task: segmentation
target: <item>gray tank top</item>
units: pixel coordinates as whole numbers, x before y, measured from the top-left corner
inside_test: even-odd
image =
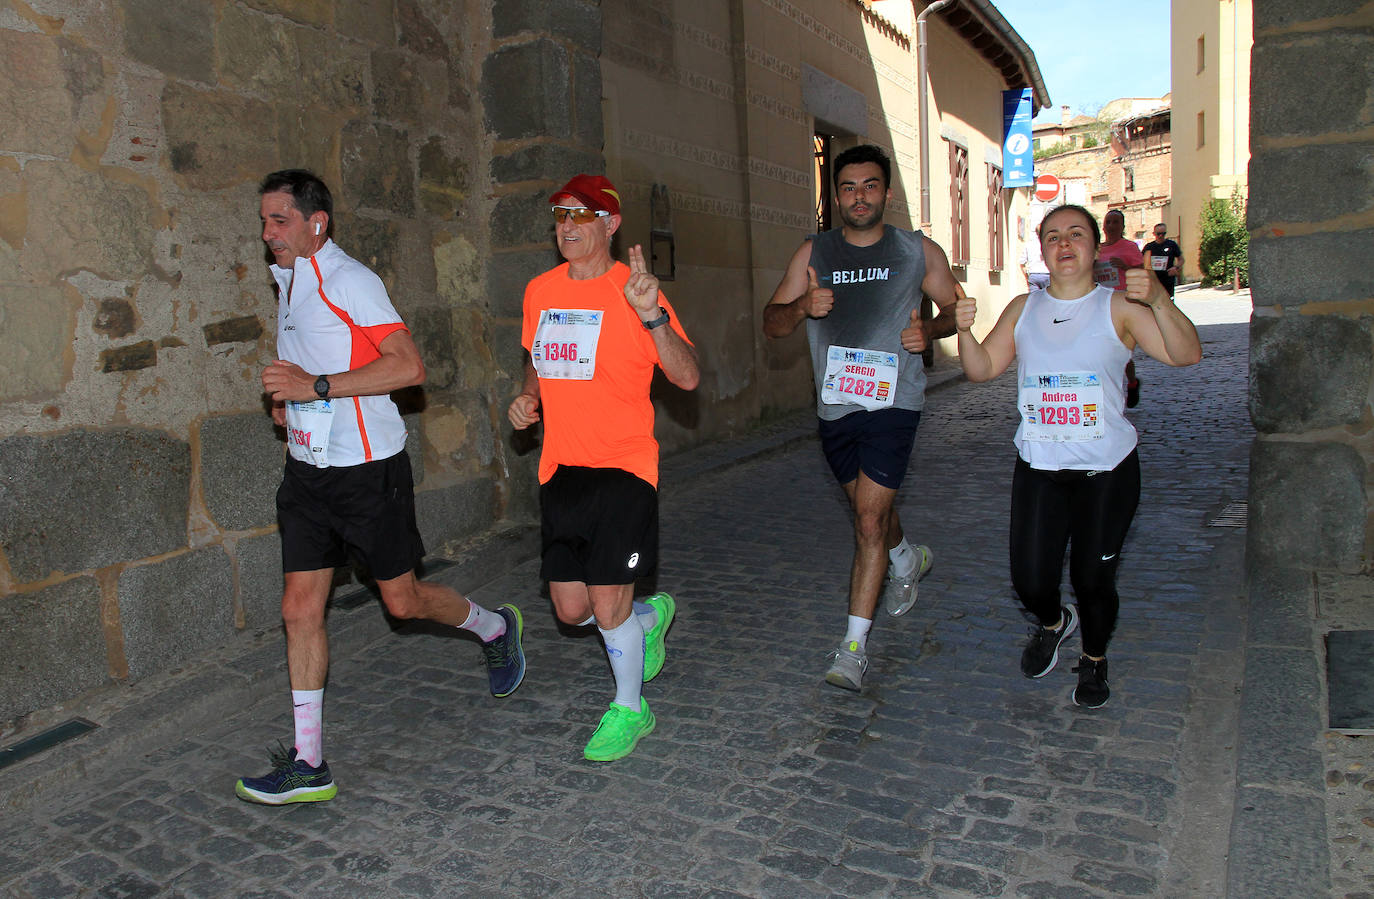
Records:
[[[817,395],[817,415],[824,420],[835,420],[865,407],[850,402],[832,403],[823,401],[822,396],[830,346],[894,353],[899,368],[892,407],[916,411],[923,409],[926,378],[921,355],[906,352],[900,345],[900,332],[909,325],[911,311],[919,305],[925,273],[923,238],[920,231],[907,231],[885,225],[884,236],[873,246],[861,247],[845,242],[841,228],[813,235],[810,264],[816,271],[819,284],[834,290],[834,304],[828,316],[806,321]]]

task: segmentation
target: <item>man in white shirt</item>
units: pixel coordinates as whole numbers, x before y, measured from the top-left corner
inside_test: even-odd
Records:
[[[273,421],[287,430],[288,456],[277,502],[285,585],[282,608],[295,721],[295,746],[284,755],[273,753],[273,770],[264,776],[239,779],[234,792],[244,800],[272,805],[332,799],[338,791],[322,753],[322,709],[329,654],[324,615],[336,568],[355,560],[366,565],[390,614],[399,619],[423,618],[471,631],[481,640],[493,695],[511,694],[525,676],[520,612],[510,604],[488,611],[447,586],[420,581],[413,571],[425,552],[415,520],[412,474],[405,446],[405,426],[389,392],[423,383],[426,372],[414,342],[377,275],[339,248],[329,237],[333,205],[329,188],[310,171],[286,170],[269,174],[259,187],[262,238],[277,262],[270,267],[278,287],[278,358],[265,367],[260,380],[272,404]]]

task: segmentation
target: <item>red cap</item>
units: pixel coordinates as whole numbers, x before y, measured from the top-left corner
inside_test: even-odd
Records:
[[[619,195],[613,184],[603,176],[599,175],[577,174],[550,198],[550,203],[555,202],[561,197],[570,196],[578,200],[588,209],[607,212],[613,215],[618,215],[620,211],[620,200]]]

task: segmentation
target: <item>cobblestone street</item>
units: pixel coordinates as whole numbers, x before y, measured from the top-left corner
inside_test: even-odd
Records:
[[[1121,566],[1122,617],[1110,650],[1112,699],[1090,712],[1070,702],[1077,636],[1053,673],[1034,682],[1019,675],[1018,658],[1028,627],[1009,588],[1006,539],[1015,419],[1011,374],[983,386],[952,379],[931,393],[899,505],[907,535],[932,547],[936,562],[911,613],[875,623],[866,688],[856,695],[823,684],[827,653],[842,637],[852,533],[842,494],[827,471],[806,415],[789,420],[793,436],[744,461],[697,470],[707,449],[665,463],[659,586],[679,599],[665,670],[644,692],[660,723],[630,758],[606,765],[583,761],[580,750],[613,692],[609,670],[595,632],[559,632],[531,559],[473,590],[460,565],[437,574],[488,607],[511,601],[525,613],[529,676],[512,698],[491,698],[476,643],[423,626],[386,631],[376,602],[333,612],[331,628],[367,635],[338,644],[325,705],[325,750],[340,789],[335,801],[278,808],[251,806],[233,797],[234,779],[267,770],[266,747],[292,738],[281,639],[273,632],[221,667],[246,681],[242,702],[154,750],[107,756],[58,788],[50,784],[0,823],[0,891],[13,896],[588,896],[703,897],[1016,896],[1020,898],[1225,895],[1245,628],[1244,529],[1209,525],[1227,504],[1245,499],[1252,432],[1246,409],[1248,301],[1196,300],[1205,360],[1175,371],[1137,354],[1143,402],[1131,415],[1141,435],[1143,496]],[[185,671],[159,702],[192,701],[198,673]],[[43,779],[43,757],[23,763],[24,777]]]

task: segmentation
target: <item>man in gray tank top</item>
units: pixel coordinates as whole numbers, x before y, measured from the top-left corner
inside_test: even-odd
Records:
[[[832,685],[859,691],[867,665],[866,644],[881,592],[889,614],[902,615],[915,603],[918,579],[930,568],[932,556],[928,547],[907,543],[893,502],[907,467],[924,400],[926,378],[920,354],[932,340],[954,334],[954,306],[961,291],[942,249],[919,231],[906,231],[883,224],[883,213],[890,196],[890,160],[879,147],[862,144],[839,154],[833,166],[836,203],[844,227],[809,237],[796,252],[764,312],[763,331],[770,338],[788,337],[805,320],[812,359],[822,448],[852,507],[856,548],[851,568],[847,630],[824,679]],[[921,294],[929,295],[942,311],[933,321],[920,319]]]

